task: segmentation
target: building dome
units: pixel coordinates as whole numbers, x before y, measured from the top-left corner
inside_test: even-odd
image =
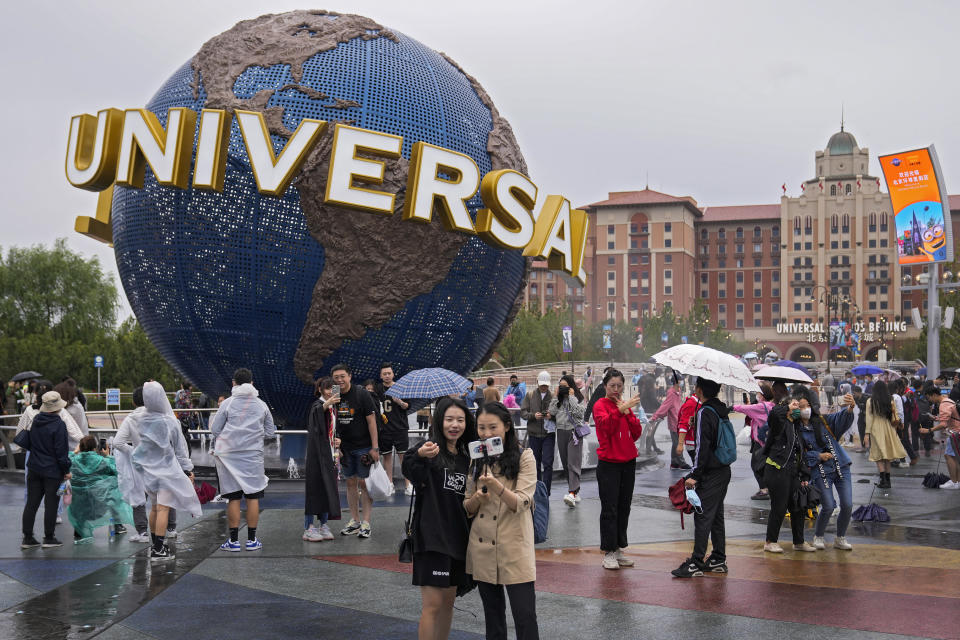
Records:
[[[841,130],[830,137],[827,147],[827,151],[832,155],[851,154],[858,145],[853,135],[844,131],[842,127]]]

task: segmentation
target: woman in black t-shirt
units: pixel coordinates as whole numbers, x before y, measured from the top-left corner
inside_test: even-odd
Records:
[[[463,505],[469,462],[467,444],[477,439],[474,417],[461,399],[445,397],[439,401],[433,417],[428,440],[417,443],[403,459],[402,474],[414,484],[416,499],[412,526],[413,534],[413,584],[421,587],[422,607],[419,629],[419,638],[447,638],[451,629],[454,601],[459,588],[464,588],[470,583],[465,571],[465,557],[469,533],[469,525]]]

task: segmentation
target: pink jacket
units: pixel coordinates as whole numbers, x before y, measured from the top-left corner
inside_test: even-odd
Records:
[[[676,390],[674,386],[670,386],[667,391],[667,394],[662,404],[653,415],[648,418],[652,422],[666,417],[669,431],[673,432],[677,431],[678,416],[681,403],[680,393]]]
[[[751,436],[753,440],[759,444],[763,444],[758,438],[758,429],[767,424],[769,412],[773,410],[775,402],[762,400],[756,404],[741,405],[737,404],[733,405],[733,411],[742,413],[751,419]]]

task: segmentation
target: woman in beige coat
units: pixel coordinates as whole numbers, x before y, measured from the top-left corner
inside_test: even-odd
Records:
[[[870,397],[866,403],[866,410],[864,446],[869,448],[870,452],[869,457],[870,461],[876,462],[880,477],[877,487],[882,488],[891,488],[890,476],[891,460],[903,458],[907,455],[894,427],[893,421],[898,418],[887,383],[881,380],[875,383]]]
[[[531,450],[520,448],[509,410],[500,402],[484,404],[477,414],[477,431],[481,439],[501,437],[504,445],[504,453],[488,467],[480,460],[475,461],[468,482],[464,507],[473,520],[466,554],[466,570],[477,583],[484,609],[487,640],[507,639],[505,588],[509,598],[518,640],[539,640],[534,585],[536,574],[532,512],[537,481],[535,460]]]

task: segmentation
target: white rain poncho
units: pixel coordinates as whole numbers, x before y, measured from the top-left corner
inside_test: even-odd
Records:
[[[125,500],[130,505],[136,507],[144,504],[146,491],[142,475],[133,465],[133,450],[140,444],[139,427],[140,422],[146,413],[145,407],[137,407],[134,411],[127,415],[121,424],[114,440],[113,450],[118,476],[119,489]]]
[[[253,494],[265,489],[268,483],[264,470],[264,438],[274,437],[276,431],[272,416],[266,404],[258,398],[258,392],[252,384],[247,383],[232,387],[231,397],[225,400],[210,421],[210,430],[216,441],[214,450],[221,494],[229,494],[241,491],[245,494]]]
[[[147,382],[142,389],[146,411],[139,425],[140,444],[135,448],[132,458],[135,469],[141,473],[146,491],[156,498],[156,503],[189,513],[198,518],[202,512],[193,484],[185,472],[193,468],[179,422],[174,415],[162,385],[156,382]]]

